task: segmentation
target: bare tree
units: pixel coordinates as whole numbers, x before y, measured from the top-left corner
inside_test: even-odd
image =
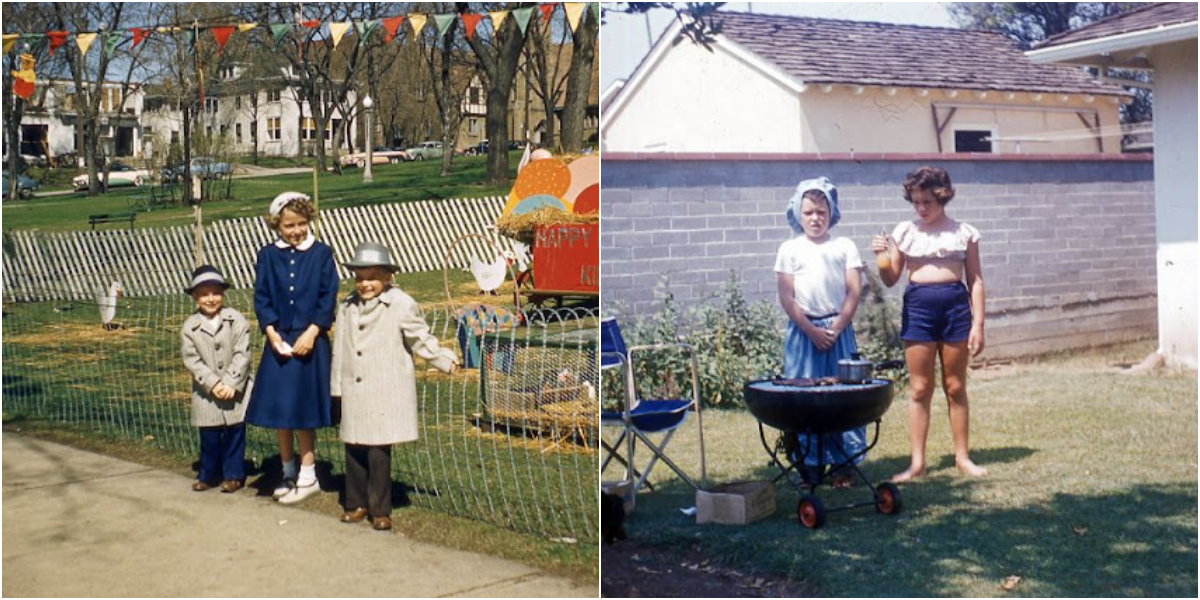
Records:
[[[14,200],[19,194],[19,175],[22,169],[20,146],[21,135],[20,126],[29,103],[12,92],[14,80],[11,72],[19,68],[19,54],[28,53],[36,59],[39,65],[44,65],[47,53],[45,44],[36,44],[30,45],[19,42],[18,52],[9,53],[4,63],[3,78],[3,118],[5,142],[7,150],[7,178],[10,183],[8,200]],[[33,11],[14,9],[14,4],[4,3],[3,8],[3,19],[6,25],[16,30],[34,31],[43,30],[47,23],[46,16]],[[45,89],[39,93],[44,98]]]
[[[572,35],[573,49],[570,66],[567,76],[567,88],[563,111],[562,136],[562,149],[567,152],[578,152],[583,148],[585,123],[587,119],[587,106],[591,96],[596,64],[599,24],[590,11],[585,11],[582,21]]]
[[[489,141],[487,164],[487,181],[505,184],[508,180],[508,159],[507,144],[510,137],[508,122],[509,101],[515,76],[517,72],[525,37],[512,17],[489,36],[474,36],[467,40],[478,61],[487,84],[487,113],[485,127]],[[459,13],[472,11],[469,3],[456,3]],[[475,10],[495,10],[495,6],[481,5],[487,7]]]
[[[119,68],[102,46],[94,54],[83,55],[77,45],[67,44],[61,48],[75,86],[73,105],[78,115],[76,127],[78,149],[84,158],[89,180],[89,195],[97,195],[102,187],[97,176],[100,135],[101,106],[111,69]],[[50,6],[49,25],[60,30],[115,32],[122,29],[128,5],[120,2],[98,3],[55,3]],[[126,96],[130,88],[132,75],[138,61],[128,59],[125,63],[126,72],[121,89],[121,97]],[[128,44],[126,39],[118,47]]]
[[[555,27],[541,19],[533,19],[529,26],[529,42],[524,47],[523,52],[526,66],[533,84],[532,89],[541,102],[545,116],[543,127],[544,136],[540,145],[561,150],[561,144],[557,143],[557,129],[554,116],[556,107],[566,91],[570,60],[568,54],[574,55],[568,49],[563,31],[555,32]]]

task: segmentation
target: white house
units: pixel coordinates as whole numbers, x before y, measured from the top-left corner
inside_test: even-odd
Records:
[[[1050,38],[1027,54],[1036,63],[1063,63],[1092,66],[1106,73],[1110,68],[1146,70],[1154,72],[1154,166],[1157,246],[1159,347],[1170,363],[1197,368],[1197,227],[1198,213],[1197,166],[1197,5],[1193,3],[1165,3],[1150,5]]]
[[[38,81],[35,94],[26,109],[20,127],[20,151],[22,155],[55,158],[70,154],[80,154],[77,149],[78,95],[73,80],[51,79]],[[101,85],[99,136],[101,155],[113,157],[135,157],[141,155],[144,136],[140,120],[144,109],[145,95],[143,87],[135,84],[126,86],[118,82],[106,82]]]
[[[1129,94],[1116,85],[1099,82],[1077,68],[1032,63],[1011,40],[997,33],[945,28],[727,12],[713,16],[720,29],[708,47],[680,38],[682,25],[670,26],[631,76],[605,106],[602,128],[603,149],[608,152],[745,153],[928,153],[960,152],[1018,154],[1111,154],[1120,152],[1119,106]]]
[[[210,136],[223,136],[234,154],[250,154],[256,147],[259,154],[270,156],[292,156],[311,155],[317,139],[315,124],[309,102],[302,97],[285,70],[277,82],[243,81],[244,69],[238,65],[225,69],[220,75],[219,82],[206,91],[203,106],[192,125],[194,132]],[[169,99],[153,98],[143,117],[150,148],[146,155],[160,155],[165,153],[171,142],[182,139],[183,114]],[[335,108],[326,125],[325,148],[330,149],[333,143],[333,133],[345,117]],[[349,140],[343,142],[344,147],[355,146],[357,128],[349,127],[346,134]],[[347,101],[352,107],[356,102],[356,94],[351,90]]]

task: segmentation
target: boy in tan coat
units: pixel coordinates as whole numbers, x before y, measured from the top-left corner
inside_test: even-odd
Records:
[[[430,333],[419,306],[414,299],[392,285],[393,274],[400,268],[392,263],[389,249],[381,244],[366,242],[356,247],[352,261],[343,264],[355,273],[355,291],[338,305],[332,363],[331,394],[343,406],[340,434],[346,449],[345,513],[340,520],[354,524],[369,516],[375,530],[391,529],[391,445],[415,440],[419,437],[414,354],[440,370],[451,374],[459,361],[451,350],[440,348],[437,339]]]
[[[193,491],[207,491],[216,485],[219,478],[221,492],[232,493],[243,487],[245,476],[244,466],[246,393],[248,385],[250,361],[249,347],[250,337],[249,325],[243,315],[236,310],[223,306],[224,292],[229,286],[216,268],[206,265],[194,270],[191,286],[185,290],[197,303],[197,311],[184,322],[181,333],[181,349],[183,362],[192,375],[191,408],[191,424],[199,428],[200,446],[200,466],[198,476],[192,487]]]

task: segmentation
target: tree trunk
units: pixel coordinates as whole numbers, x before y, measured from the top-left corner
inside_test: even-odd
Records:
[[[598,29],[596,19],[585,11],[585,20],[573,34],[574,51],[568,75],[566,97],[564,103],[562,131],[562,149],[566,152],[579,152],[584,146],[584,128],[587,118],[587,106],[590,95]]]

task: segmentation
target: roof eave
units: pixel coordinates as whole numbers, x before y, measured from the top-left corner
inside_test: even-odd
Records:
[[[1043,48],[1025,52],[1026,56],[1034,63],[1063,63],[1093,65],[1105,63],[1104,56],[1113,53],[1197,38],[1198,25],[1196,21],[1189,22],[1124,33]]]

